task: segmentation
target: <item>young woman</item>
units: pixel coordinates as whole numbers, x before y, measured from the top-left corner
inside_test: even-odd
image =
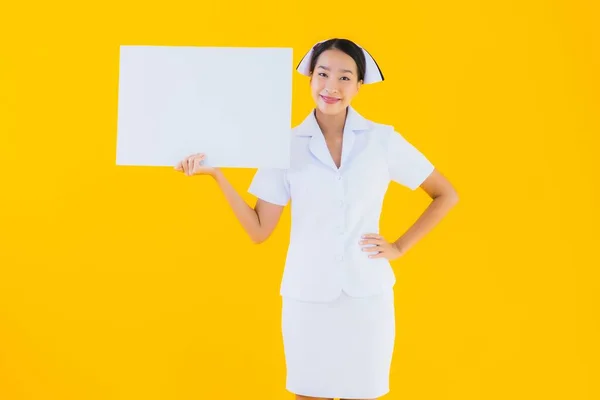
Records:
[[[395,338],[394,284],[396,278],[389,262],[402,256],[439,222],[457,202],[458,197],[452,186],[425,156],[390,126],[365,119],[349,105],[363,84],[383,81],[383,76],[377,64],[365,49],[346,39],[331,39],[317,44],[306,54],[296,70],[310,77],[310,87],[316,106],[301,124],[292,130],[290,168],[285,170],[262,168],[257,171],[248,191],[257,197],[256,205],[251,207],[239,196],[218,169],[203,165],[205,154],[196,154],[182,160],[175,168],[189,176],[203,174],[213,177],[222,190],[233,211],[253,241],[259,243],[267,239],[277,224],[284,207],[292,201],[292,223],[290,240],[280,292],[283,300],[282,328],[287,370],[286,388],[296,395],[296,399],[375,399],[389,392],[389,374]],[[391,180],[414,190],[420,187],[433,199],[414,225],[396,240],[389,242],[379,234],[379,218],[385,193]]]

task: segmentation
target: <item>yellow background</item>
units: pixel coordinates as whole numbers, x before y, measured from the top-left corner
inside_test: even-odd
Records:
[[[213,181],[204,177],[187,178],[169,168],[118,168],[115,164],[119,45],[266,46],[293,47],[295,64],[314,42],[334,36],[353,38],[373,54],[385,73],[386,82],[365,87],[353,104],[367,118],[394,125],[454,183],[462,200],[441,224],[403,258],[395,262],[398,334],[388,399],[600,399],[598,279],[598,136],[600,132],[600,37],[598,8],[593,1],[475,1],[329,2],[235,1],[223,2],[116,2],[112,4],[77,2],[4,3],[0,9],[0,400],[138,399],[293,399],[285,390],[285,369],[281,339],[279,286],[289,230],[289,207],[271,240],[257,247],[246,237]],[[383,210],[382,231],[390,240],[400,235],[428,204],[427,195],[392,185]],[[298,124],[312,108],[307,79],[294,72],[293,125]],[[249,202],[255,201],[246,191],[254,170],[227,170],[226,175]]]

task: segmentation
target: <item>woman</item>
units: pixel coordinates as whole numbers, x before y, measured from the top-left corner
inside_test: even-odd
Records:
[[[428,159],[390,126],[369,121],[349,106],[362,84],[383,81],[383,74],[368,52],[347,39],[331,39],[317,44],[307,53],[297,68],[299,72],[310,77],[310,87],[316,106],[303,122],[292,130],[290,167],[286,170],[262,168],[257,171],[248,191],[258,198],[253,209],[236,192],[218,169],[202,165],[205,154],[195,154],[181,161],[175,168],[187,175],[206,174],[215,179],[242,225],[253,241],[259,243],[267,239],[275,228],[287,203],[292,200],[292,228],[280,293],[283,299],[282,328],[287,370],[286,388],[299,399],[375,399],[389,392],[389,374],[395,338],[394,289],[395,278],[390,262],[404,254],[441,220],[459,199],[452,186]],[[395,241],[389,242],[379,235],[379,218],[384,196],[391,180],[414,190],[420,186],[433,200],[414,225]]]

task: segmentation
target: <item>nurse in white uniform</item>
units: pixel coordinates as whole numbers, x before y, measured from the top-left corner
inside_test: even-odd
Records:
[[[299,399],[375,399],[389,392],[389,375],[395,339],[394,274],[390,262],[402,256],[436,225],[457,202],[458,197],[453,187],[428,159],[391,126],[371,121],[361,116],[350,104],[362,85],[382,81],[383,75],[376,62],[365,49],[346,39],[332,39],[316,44],[303,58],[296,70],[310,77],[310,87],[316,106],[299,126],[292,130],[290,169],[258,169],[248,191],[257,197],[256,206],[250,207],[232,187],[219,169],[203,166],[204,154],[195,154],[181,161],[175,168],[189,175],[207,174],[215,179],[245,230],[256,244],[266,240],[277,224],[284,207],[291,202],[292,223],[290,239],[280,292],[283,300],[282,329],[287,371],[286,388]],[[411,228],[394,241],[388,241],[379,234],[379,219],[385,194],[391,181],[413,190],[420,187],[433,199]]]

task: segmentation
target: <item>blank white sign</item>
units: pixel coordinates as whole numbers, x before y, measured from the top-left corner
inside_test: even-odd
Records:
[[[118,115],[116,165],[157,166],[173,166],[186,156],[197,153],[205,153],[207,157],[205,164],[218,167],[259,168],[263,167],[288,168],[290,155],[292,76],[292,48],[129,46],[121,46],[118,97]]]

